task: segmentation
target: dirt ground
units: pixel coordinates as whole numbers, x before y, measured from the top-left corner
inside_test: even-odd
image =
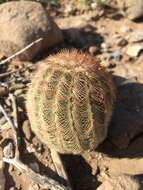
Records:
[[[102,65],[106,67],[108,71],[112,72],[117,90],[117,100],[113,117],[109,129],[108,137],[101,146],[97,150],[98,153],[103,153],[112,157],[119,158],[141,158],[143,154],[143,73],[143,56],[142,52],[143,48],[138,51],[136,56],[134,54],[136,50],[128,54],[128,48],[135,44],[142,45],[143,39],[137,39],[139,31],[143,31],[143,27],[142,20],[135,22],[130,21],[124,18],[113,11],[105,10],[107,11],[97,10],[74,16],[55,16],[55,20],[63,32],[65,38],[63,43],[54,47],[40,55],[32,62],[22,62],[14,60],[4,65],[0,65],[0,101],[10,115],[12,114],[11,103],[7,95],[11,92],[15,94],[17,98],[19,124],[21,128],[20,132],[22,137],[21,148],[21,160],[26,164],[41,174],[56,177],[55,169],[50,156],[50,151],[45,145],[41,144],[30,130],[30,129],[25,107],[25,94],[39,62],[49,55],[57,52],[64,48],[77,48],[82,51],[90,53],[94,57],[99,57]],[[97,181],[98,169],[94,174],[92,171],[94,165],[94,171],[97,166],[93,164],[91,159],[89,164],[86,159],[81,156],[66,155],[62,155],[63,160],[73,189],[78,190],[95,190],[101,183]],[[35,190],[42,189],[39,185],[32,183],[30,179],[24,174],[11,165],[5,163],[4,172],[6,181],[5,190],[12,190],[18,189],[25,190]],[[12,145],[12,132],[1,113],[0,115],[0,130],[1,160],[4,153],[3,149],[10,144]],[[141,176],[136,176],[141,185],[140,190],[143,189],[142,181],[143,177]],[[1,73],[8,73],[2,77]],[[115,188],[114,190],[119,190]]]

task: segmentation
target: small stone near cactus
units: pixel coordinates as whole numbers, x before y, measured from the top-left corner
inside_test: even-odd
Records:
[[[105,69],[100,66],[99,61],[86,54],[80,53],[76,50],[69,51],[65,50],[64,51],[55,55],[51,56],[41,64],[41,66],[35,76],[29,89],[27,97],[27,110],[33,132],[38,136],[41,141],[49,146],[49,148],[56,150],[57,152],[64,153],[80,154],[85,151],[89,151],[94,149],[106,138],[107,134],[108,125],[110,121],[113,109],[115,98],[115,91],[111,75],[105,71]]]

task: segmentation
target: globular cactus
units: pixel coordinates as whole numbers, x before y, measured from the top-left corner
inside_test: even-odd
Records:
[[[99,61],[86,54],[80,53],[76,50],[68,51],[66,50],[50,57],[42,63],[33,80],[28,92],[27,99],[27,109],[29,118],[31,123],[31,127],[33,131],[43,143],[47,144],[49,148],[56,150],[57,152],[64,153],[80,154],[85,151],[89,151],[94,149],[106,138],[108,126],[112,114],[115,98],[115,91],[111,75],[105,71],[105,69],[100,66]]]

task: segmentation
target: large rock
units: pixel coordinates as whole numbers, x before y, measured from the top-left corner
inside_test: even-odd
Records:
[[[124,15],[127,17],[132,20],[136,19],[142,16],[143,16],[143,0],[117,0],[119,6],[122,10]]]
[[[98,190],[139,190],[141,189],[141,185],[140,184],[134,177],[125,175],[121,175],[123,176],[113,177],[111,177],[104,181],[97,189]]]
[[[25,60],[30,60],[34,58],[40,51],[62,41],[63,38],[62,33],[51,17],[48,16],[47,13],[40,3],[33,2],[29,1],[22,1],[18,2],[14,1],[12,2],[8,2],[0,5],[0,52],[2,53],[7,57],[11,55],[20,50],[32,42],[42,37],[44,39],[43,40],[36,44],[19,56],[20,59]]]
[[[115,8],[119,8],[123,14],[125,16],[132,20],[134,20],[138,18],[143,16],[143,0],[135,0],[137,1],[133,0],[105,0],[103,3],[111,7]]]

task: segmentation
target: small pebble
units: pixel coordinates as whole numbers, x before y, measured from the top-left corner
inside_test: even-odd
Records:
[[[24,134],[27,140],[30,140],[32,136],[32,133],[30,128],[30,124],[28,120],[26,120],[23,122],[22,129]]]
[[[18,176],[22,175],[22,172],[18,170],[17,173]]]
[[[106,51],[112,47],[113,46],[109,43],[102,42],[104,43],[101,44],[101,48],[105,50],[103,51],[107,50]]]
[[[40,186],[37,184],[32,182],[28,189],[29,190],[40,190]]]
[[[89,49],[89,53],[92,55],[96,55],[98,53],[99,49],[95,46],[90,46]]]
[[[36,148],[36,149],[38,153],[42,153],[44,150],[44,148],[42,144],[38,144]]]
[[[3,151],[4,157],[9,158],[13,158],[14,156],[14,147],[12,143],[10,142],[4,147]]]
[[[117,50],[117,51],[114,52],[109,55],[109,59],[112,59],[116,61],[120,61],[121,60],[123,55],[122,54],[121,52]]]
[[[130,56],[131,57],[135,57],[139,56],[140,53],[143,49],[143,44],[135,44],[128,46],[128,47],[126,51],[126,54]]]
[[[9,173],[13,172],[14,170],[14,166],[13,165],[9,165],[9,170],[8,168]]]
[[[39,173],[40,169],[38,163],[34,162],[29,164],[31,168],[32,169],[36,172]]]
[[[36,151],[37,150],[33,147],[32,143],[31,145],[27,147],[27,151],[30,153],[35,153]]]
[[[9,190],[17,190],[17,188],[15,187],[10,187]]]
[[[123,47],[127,45],[128,43],[128,41],[126,39],[122,38],[121,38],[117,40],[117,44],[118,46]]]
[[[23,84],[19,83],[19,84],[16,83],[14,84],[9,88],[10,92],[12,92],[16,90],[25,88],[25,84]]]
[[[121,27],[120,32],[125,33],[133,32],[132,31],[132,29],[128,26],[123,25],[125,26]]]
[[[22,94],[23,93],[23,89],[19,89],[15,91],[14,94],[14,95],[18,96]]]
[[[134,30],[129,36],[129,41],[132,43],[139,42],[143,42],[143,31],[141,30]]]
[[[2,86],[0,86],[0,95],[1,97],[4,96],[8,95],[8,89],[6,87]]]
[[[0,118],[0,125],[4,125],[7,121],[5,117],[1,117],[3,118]]]
[[[94,3],[91,3],[91,7],[94,11],[97,7],[98,6],[96,2],[92,2]]]

